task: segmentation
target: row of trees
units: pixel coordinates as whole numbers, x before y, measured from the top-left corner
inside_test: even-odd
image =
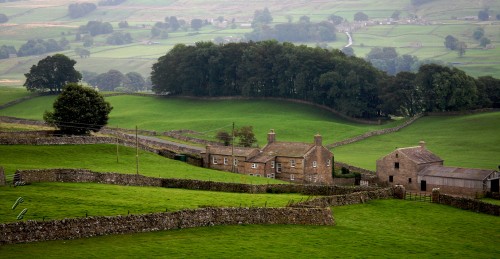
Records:
[[[71,18],[75,19],[76,18],[82,17],[93,11],[97,9],[97,7],[94,3],[90,3],[84,2],[82,3],[73,3],[68,6],[68,14]]]
[[[299,99],[313,102],[331,107],[349,116],[368,118],[389,114],[410,115],[425,111],[452,111],[483,107],[500,106],[497,97],[500,87],[484,88],[484,78],[476,79],[468,76],[461,70],[440,65],[432,64],[422,65],[417,73],[399,73],[395,76],[391,76],[377,69],[363,59],[348,56],[337,50],[328,50],[271,41],[262,42],[236,43],[221,45],[204,42],[197,43],[193,46],[177,45],[168,53],[160,58],[153,66],[151,77],[154,92],[162,94],[205,96],[228,96],[275,97]],[[498,79],[488,78],[488,82],[498,86]],[[410,97],[409,105],[402,101]]]
[[[307,17],[299,22],[297,23],[288,23],[278,24],[273,27],[267,26],[256,27],[252,32],[245,35],[246,40],[257,41],[275,39],[281,42],[305,42],[309,41],[322,42],[336,41],[336,30],[333,24],[329,22],[311,23]]]
[[[69,43],[71,43],[64,37],[57,41],[53,39],[43,40],[44,39],[29,40],[19,48],[19,50],[15,53],[10,54],[16,54],[21,57],[23,56],[38,55],[51,52],[55,52],[69,49],[70,47]],[[16,49],[10,48],[11,52]]]
[[[102,91],[111,91],[132,92],[143,91],[151,88],[150,83],[140,74],[136,72],[131,72],[124,74],[117,70],[112,69],[107,72],[99,74],[93,72],[83,71],[82,73],[84,81],[90,85],[95,87]]]
[[[119,5],[127,1],[125,0],[102,0],[98,2],[98,5],[101,6],[114,6]]]
[[[4,59],[9,58],[11,54],[17,54],[17,52],[14,46],[12,46],[2,45],[0,48],[0,59]]]

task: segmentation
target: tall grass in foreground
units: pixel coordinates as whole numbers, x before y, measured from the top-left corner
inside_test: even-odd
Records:
[[[494,258],[500,251],[498,244],[500,237],[500,218],[471,212],[435,204],[394,200],[377,200],[365,204],[333,208],[337,225],[332,227],[322,226],[264,225],[221,226],[136,234],[111,236],[83,239],[2,246],[2,256],[9,258],[22,258],[35,256],[39,258],[68,257],[121,257],[216,258],[312,258],[343,257],[418,258]]]
[[[290,201],[306,200],[308,196],[297,194],[258,194],[215,192],[152,187],[140,187],[87,183],[35,183],[30,185],[15,187],[0,187],[0,222],[16,222],[16,217],[23,208],[27,208],[29,212],[25,215],[24,220],[46,220],[70,218],[79,218],[87,216],[109,216],[171,211],[176,211],[184,209],[194,209],[202,207],[284,207]],[[10,209],[18,197],[23,197],[24,202],[19,205],[15,211]]]

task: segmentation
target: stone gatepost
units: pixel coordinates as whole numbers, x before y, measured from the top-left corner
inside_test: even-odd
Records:
[[[3,167],[0,167],[0,186],[5,186],[6,184],[6,179]]]
[[[435,203],[439,203],[440,197],[440,188],[433,188],[432,191],[432,202]]]
[[[405,199],[406,195],[406,190],[404,186],[402,185],[396,185],[392,188],[394,188],[394,197],[398,199]]]

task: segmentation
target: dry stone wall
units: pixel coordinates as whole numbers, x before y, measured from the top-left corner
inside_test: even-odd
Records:
[[[341,195],[335,195],[323,197],[318,198],[290,205],[290,206],[295,207],[323,207],[340,206],[364,203],[371,200],[382,199],[388,199],[394,197],[394,190],[391,188],[384,188],[386,189],[381,189],[369,191],[364,191]]]
[[[5,224],[0,224],[0,244],[7,244],[31,242],[82,238],[114,234],[136,233],[220,225],[255,224],[289,224],[312,225],[336,225],[330,208],[204,208],[195,210],[186,210],[169,213],[159,213],[110,217],[92,217],[76,219],[70,219],[47,221],[28,221]]]
[[[460,197],[456,197],[449,195],[437,193],[437,197],[434,197],[436,191],[433,191],[433,202],[445,205],[451,206],[465,210],[468,210],[480,213],[483,213],[491,215],[500,216],[500,206],[488,203],[483,202],[479,200],[468,198]]]
[[[157,178],[131,174],[109,173],[100,173],[82,169],[37,169],[35,170],[17,170],[16,173],[20,176],[20,180],[27,183],[42,182],[87,182],[122,185],[139,186],[149,186],[169,188],[176,188],[197,190],[244,193],[300,193],[306,195],[341,195],[363,191],[372,191],[378,189],[373,187],[351,186],[304,185],[292,184],[280,184],[258,185],[205,181],[186,179],[177,179]]]

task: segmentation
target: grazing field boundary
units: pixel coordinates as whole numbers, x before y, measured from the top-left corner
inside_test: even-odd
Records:
[[[364,186],[340,186],[318,185],[286,184],[269,184],[259,185],[206,181],[187,179],[159,178],[151,177],[135,174],[107,173],[101,173],[83,169],[34,169],[30,170],[16,170],[16,178],[25,183],[46,182],[60,182],[91,183],[110,184],[130,186],[145,186],[197,190],[242,193],[251,193],[255,194],[262,193],[297,193],[314,196],[342,195],[356,192],[377,190],[379,188]]]
[[[114,234],[140,233],[145,232],[223,225],[256,224],[283,224],[306,225],[324,225],[328,226],[336,225],[330,208],[288,208],[205,208],[194,210],[186,210],[168,213],[160,213],[107,217],[93,217],[47,221],[28,221],[4,224],[0,224],[0,244],[8,244],[82,238]]]
[[[16,99],[12,101],[5,103],[1,105],[0,106],[0,110],[20,103],[34,98],[36,97],[50,95],[50,93],[36,93],[34,94]]]
[[[462,197],[457,197],[450,195],[442,194],[437,190],[433,190],[432,195],[432,202],[444,205],[446,205],[462,209],[496,216],[500,216],[500,205],[491,204],[474,199]]]

